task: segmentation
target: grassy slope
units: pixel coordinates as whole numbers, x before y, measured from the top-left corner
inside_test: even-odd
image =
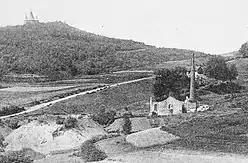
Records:
[[[0,108],[3,106],[9,105],[26,106],[30,103],[36,101],[42,100],[49,99],[57,95],[62,94],[68,92],[75,91],[75,90],[87,88],[96,86],[99,84],[93,84],[95,83],[90,84],[84,83],[86,84],[77,85],[79,86],[75,87],[60,90],[48,91],[39,91],[33,92],[35,91],[27,92],[19,92],[5,91],[1,91],[0,94]]]
[[[116,87],[109,88],[96,93],[88,94],[71,99],[60,102],[53,105],[43,111],[41,110],[34,113],[32,114],[38,114],[42,112],[48,114],[68,114],[72,113],[74,114],[91,113],[95,113],[99,110],[98,109],[105,106],[107,110],[113,109],[114,110],[119,111],[125,107],[131,104],[138,104],[138,102],[143,101],[149,101],[149,97],[152,96],[152,86],[153,80],[143,80],[145,81],[140,81],[135,83],[127,84]],[[137,107],[132,108],[135,110]]]
[[[0,109],[2,105],[3,106],[8,105],[27,106],[30,106],[26,104],[28,104],[32,102],[37,101],[48,99],[60,94],[67,93],[80,89],[93,87],[99,85],[103,85],[103,83],[110,84],[127,81],[141,78],[148,77],[152,75],[152,73],[130,73],[126,72],[128,73],[113,74],[97,75],[87,76],[83,76],[79,78],[71,80],[64,80],[49,82],[44,82],[32,84],[26,83],[21,83],[19,84],[25,87],[23,88],[31,87],[32,89],[32,87],[36,88],[36,86],[42,89],[44,87],[42,86],[48,87],[53,86],[55,90],[46,91],[28,91],[28,90],[24,92],[6,91],[1,90],[0,99]],[[4,86],[11,87],[15,87],[19,85],[18,83],[3,83]],[[55,89],[60,87],[61,86],[72,86],[74,87],[58,90]]]

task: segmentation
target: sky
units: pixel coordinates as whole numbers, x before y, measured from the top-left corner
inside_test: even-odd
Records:
[[[23,24],[26,14],[32,11],[37,15],[42,22],[55,21],[62,21],[67,23],[82,30],[110,37],[126,39],[130,39],[159,47],[189,49],[214,54],[228,53],[239,49],[244,42],[248,41],[248,0],[0,0],[0,26]]]

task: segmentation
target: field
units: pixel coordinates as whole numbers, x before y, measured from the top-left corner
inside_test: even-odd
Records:
[[[12,88],[4,89],[0,91],[1,95],[0,96],[1,97],[0,100],[1,105],[0,106],[12,105],[21,106],[19,107],[26,106],[30,106],[30,103],[37,101],[46,100],[48,100],[53,97],[58,95],[70,92],[75,91],[79,89],[83,89],[90,88],[97,86],[99,84],[95,84],[93,83],[91,84],[87,84],[75,86],[66,87],[62,89],[61,87],[53,87],[48,89],[48,87],[47,87],[44,89],[40,87],[16,87]]]
[[[101,85],[111,84],[115,84],[115,83],[138,79],[141,78],[150,76],[153,74],[150,72],[138,72],[140,73],[132,72],[126,72],[122,73],[112,74],[98,75],[94,75],[80,76],[74,79],[63,80],[57,81],[51,81],[32,83],[22,82],[18,82],[6,83],[2,82],[1,85],[6,88],[0,89],[0,94],[1,92],[0,99],[0,107],[8,105],[15,105],[21,107],[27,107],[36,105],[42,103],[57,99],[63,97],[84,91],[86,89],[91,89]]]
[[[135,109],[137,114],[148,114],[148,106],[143,104],[149,102],[149,97],[153,95],[152,92],[152,86],[153,80],[149,80],[139,81],[139,82],[121,85],[117,87],[112,87],[101,91],[96,93],[88,94],[60,102],[53,105],[44,110],[48,114],[75,114],[96,113],[100,108],[104,108],[107,110],[114,110],[121,113],[125,110],[125,106],[129,108],[135,113]],[[40,114],[44,111],[37,111],[33,114]]]

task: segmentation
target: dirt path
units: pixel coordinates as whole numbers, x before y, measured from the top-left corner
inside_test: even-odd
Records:
[[[132,50],[124,51],[117,51],[117,53],[122,53],[133,52],[137,52],[146,51],[148,49],[143,49],[145,48],[141,49]]]
[[[206,154],[198,152],[192,153],[180,151],[172,150],[165,150],[162,152],[143,151],[139,151],[125,154],[108,158],[105,160],[98,162],[101,163],[136,163],[140,162],[145,163],[247,163],[248,161],[248,157],[243,156],[239,155],[223,154]]]
[[[77,87],[78,86],[73,85],[75,86],[66,86],[50,87],[38,87],[40,86],[32,87],[13,87],[0,89],[0,91],[16,92],[34,92],[49,91],[56,91],[60,90],[69,89]]]
[[[124,71],[120,71],[112,72],[115,74],[128,73],[152,73],[155,71],[149,70],[128,70]]]
[[[103,87],[90,90],[86,91],[76,94],[65,97],[52,101],[48,102],[33,106],[22,112],[21,112],[14,114],[9,115],[0,117],[0,119],[8,118],[9,117],[13,117],[19,115],[20,115],[31,112],[38,110],[51,105],[56,103],[62,101],[72,98],[82,95],[90,93],[94,93],[110,87],[113,87],[120,86],[120,85],[132,83],[144,80],[152,79],[155,77],[153,76],[151,77],[143,78],[129,81],[123,82],[118,83]]]

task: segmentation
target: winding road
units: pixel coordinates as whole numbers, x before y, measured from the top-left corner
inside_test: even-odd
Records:
[[[20,115],[35,111],[43,108],[54,104],[58,102],[66,100],[72,98],[82,95],[88,94],[90,93],[94,93],[108,88],[115,87],[122,85],[136,82],[144,80],[152,79],[156,77],[152,76],[150,77],[144,78],[128,81],[118,83],[109,85],[104,87],[94,89],[78,93],[79,94],[70,95],[66,97],[65,97],[55,100],[44,103],[30,107],[26,110],[21,112],[9,115],[3,116],[0,117],[0,119],[2,119],[12,117],[19,115]]]

